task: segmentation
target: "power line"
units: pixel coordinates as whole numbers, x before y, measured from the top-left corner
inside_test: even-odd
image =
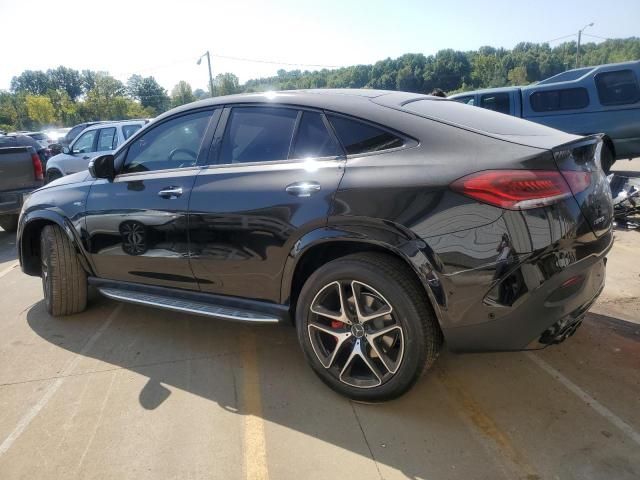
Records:
[[[577,34],[578,33],[573,33],[571,34],[559,37],[549,40],[542,42],[543,43],[550,43],[555,41],[564,39],[576,36]]]
[[[226,56],[228,55],[211,54],[212,57],[245,62],[267,64],[281,65],[292,66],[313,67],[330,68],[340,68],[342,67],[339,65],[309,64],[301,63],[292,63],[269,60],[253,59],[244,57]]]
[[[586,36],[596,38],[604,40],[611,40],[611,38],[603,37],[601,36],[584,33],[581,35]]]

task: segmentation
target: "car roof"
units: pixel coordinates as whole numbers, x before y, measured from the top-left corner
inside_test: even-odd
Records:
[[[444,99],[416,93],[369,89],[346,89],[310,89],[271,91],[230,95],[208,98],[177,107],[157,117],[154,122],[175,114],[209,106],[221,106],[231,104],[274,104],[316,108],[354,114],[363,113],[367,110],[380,109],[380,106],[400,106],[409,101],[419,99],[444,100]]]
[[[504,87],[500,87],[481,89],[468,91],[464,92],[460,92],[447,97],[452,99],[457,98],[464,96],[470,96],[478,94],[483,94],[498,93],[505,92],[516,91],[524,87],[512,86],[508,86]]]
[[[535,84],[530,86],[554,84],[558,84],[575,81],[587,75],[594,74],[603,71],[616,70],[622,68],[640,67],[640,60],[624,62],[577,68],[565,71],[548,78],[540,81]]]
[[[140,125],[142,126],[147,122],[143,120],[120,120],[118,121],[102,121],[96,124],[88,126],[83,132],[90,131],[107,127],[118,126],[118,125],[122,126],[131,125]]]

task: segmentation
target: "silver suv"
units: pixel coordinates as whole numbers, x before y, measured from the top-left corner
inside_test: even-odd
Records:
[[[63,152],[53,157],[47,162],[45,179],[47,183],[63,176],[86,170],[89,162],[92,158],[112,152],[120,145],[149,121],[143,120],[122,121],[96,124],[85,129],[68,147],[64,147]]]

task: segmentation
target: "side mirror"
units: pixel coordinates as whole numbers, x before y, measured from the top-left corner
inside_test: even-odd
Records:
[[[93,178],[102,178],[107,179],[110,181],[114,179],[115,173],[114,156],[110,154],[106,154],[94,158],[89,162],[88,169]]]
[[[69,147],[67,146],[63,146],[62,151],[65,154],[71,154],[71,151]]]

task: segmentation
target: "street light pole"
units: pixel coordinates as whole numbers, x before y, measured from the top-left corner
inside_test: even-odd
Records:
[[[210,94],[212,98],[214,95],[213,80],[211,66],[210,56],[210,52],[208,50],[198,59],[197,64],[200,65],[202,59],[205,55],[207,58],[208,70],[209,78],[209,82]]]
[[[592,23],[588,24],[578,31],[578,37],[576,55],[576,68],[580,67],[579,58],[580,51],[581,37],[582,33],[586,28],[591,27],[595,24],[592,22]]]

